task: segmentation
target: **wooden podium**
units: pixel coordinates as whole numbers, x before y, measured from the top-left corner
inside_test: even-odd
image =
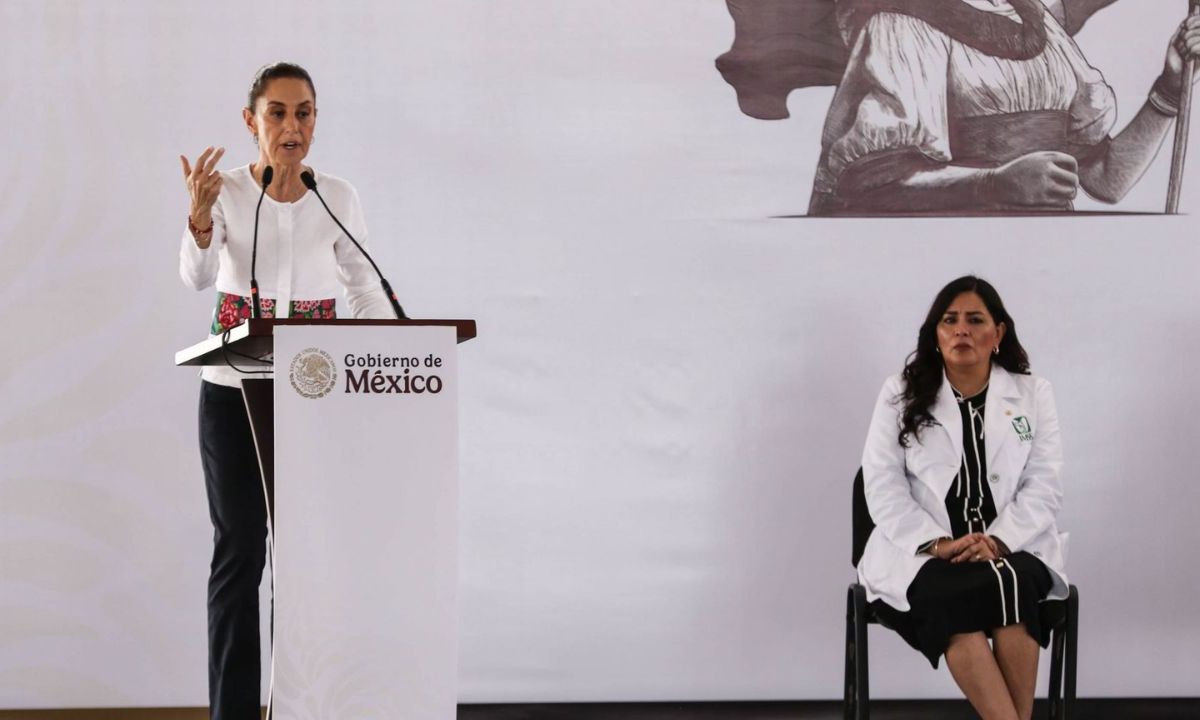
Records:
[[[272,716],[281,720],[331,718],[393,718],[442,720],[455,717],[457,698],[457,344],[476,336],[475,322],[468,320],[339,320],[256,319],[176,353],[177,365],[236,365],[246,370],[275,370],[275,380],[248,375],[241,381],[261,466],[270,527],[274,596],[274,634],[272,658]]]

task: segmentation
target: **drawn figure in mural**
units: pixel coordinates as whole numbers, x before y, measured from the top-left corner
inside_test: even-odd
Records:
[[[1117,203],[1136,184],[1159,151],[1177,116],[1185,57],[1200,55],[1200,17],[1187,18],[1169,44],[1164,68],[1142,109],[1118,132],[1114,92],[1072,38],[1093,14],[1117,0],[726,0],[737,27],[733,48],[717,60],[718,69],[736,90],[742,111],[756,118],[787,118],[786,99],[791,89],[820,85],[838,86],[826,119],[809,215],[928,213],[992,214],[1037,211],[1070,211],[1079,190],[1105,203]]]

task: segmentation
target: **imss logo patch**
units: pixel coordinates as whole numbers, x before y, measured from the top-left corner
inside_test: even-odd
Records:
[[[298,394],[305,398],[316,399],[328,395],[336,384],[337,374],[337,367],[332,357],[326,352],[318,348],[307,348],[298,353],[291,362],[289,376],[291,385]]]
[[[1012,422],[1014,429],[1021,441],[1031,441],[1033,436],[1030,422],[1026,416],[1017,416]]]

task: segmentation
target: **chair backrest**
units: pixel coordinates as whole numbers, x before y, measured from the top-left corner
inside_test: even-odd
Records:
[[[853,487],[852,516],[852,566],[857,567],[869,538],[875,526],[870,514],[865,498],[863,472],[860,466],[855,477]]]

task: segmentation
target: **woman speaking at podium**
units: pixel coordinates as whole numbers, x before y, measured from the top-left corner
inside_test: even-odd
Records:
[[[261,317],[335,318],[338,289],[342,287],[352,317],[389,318],[394,314],[370,264],[307,188],[300,174],[310,172],[330,209],[361,244],[367,235],[356,190],[347,182],[303,165],[314,139],[317,114],[315,86],[308,72],[297,64],[277,63],[260,69],[253,81],[243,113],[244,125],[257,149],[255,162],[229,171],[216,170],[225,149],[209,147],[194,161],[179,157],[191,201],[179,259],[183,282],[195,290],[217,289],[210,332],[215,336],[251,317],[254,297],[252,270],[260,288]],[[260,718],[259,586],[265,562],[266,510],[262,480],[240,386],[243,373],[232,367],[205,367],[202,374],[199,416],[200,451],[215,538],[208,589],[209,687],[211,717],[217,720],[247,720]]]
[[[1055,520],[1063,497],[1059,477],[1062,459],[1058,421],[1050,383],[1029,373],[1028,357],[1017,339],[1015,324],[992,285],[971,276],[956,279],[940,291],[919,331],[917,347],[900,375],[887,380],[878,398],[862,459],[864,492],[874,527],[857,569],[878,616],[936,666],[943,653],[955,681],[984,720],[1028,720],[1032,714],[1039,650],[1048,643],[1050,629],[1039,622],[1039,601],[1067,597],[1068,587],[1063,568],[1065,536],[1058,534]]]

